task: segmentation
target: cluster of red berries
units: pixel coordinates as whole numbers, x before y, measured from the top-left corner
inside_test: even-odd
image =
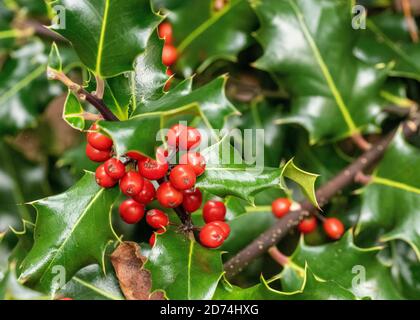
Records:
[[[162,63],[168,67],[166,73],[169,77],[174,74],[170,68],[176,61],[178,57],[177,49],[173,44],[173,32],[172,25],[168,22],[164,22],[159,25],[158,32],[160,38],[164,39],[165,43],[162,52]],[[169,90],[171,83],[171,78],[166,83],[164,87],[165,91]]]
[[[128,224],[138,223],[145,216],[145,206],[156,198],[161,205],[166,208],[175,208],[182,205],[186,212],[191,213],[199,209],[202,203],[202,193],[195,185],[197,177],[205,173],[206,163],[204,158],[198,151],[192,151],[201,143],[201,134],[197,129],[180,124],[176,124],[169,129],[167,137],[168,150],[158,148],[156,154],[156,160],[141,155],[135,152],[129,152],[126,156],[130,159],[135,160],[135,165],[129,170],[125,169],[129,161],[124,162],[112,156],[113,141],[105,135],[99,132],[95,123],[90,129],[87,135],[88,144],[86,150],[87,156],[94,162],[105,162],[97,168],[95,175],[97,184],[105,188],[111,188],[118,184],[122,192],[129,198],[122,202],[119,208],[120,217]],[[204,246],[214,248],[220,246],[230,233],[229,227],[224,221],[226,209],[222,202],[209,201],[204,206],[203,215],[207,225],[200,231],[200,237]],[[167,214],[155,208],[146,212],[146,222],[159,233],[163,233],[170,222]],[[180,164],[171,167],[167,158],[178,151],[186,152],[180,157]],[[148,242],[153,246],[155,241],[155,233]],[[152,181],[157,181],[159,185],[157,189]]]
[[[343,223],[337,218],[325,218],[323,221],[323,228],[328,237],[335,240],[340,239],[344,232],[345,231]],[[272,212],[277,218],[281,218],[285,216],[290,210],[292,204],[290,200],[286,198],[279,198],[272,202]],[[298,228],[299,231],[304,234],[308,234],[314,231],[317,227],[317,220],[315,216],[310,217],[306,218],[299,223]]]
[[[201,244],[209,248],[216,248],[222,245],[225,240],[227,239],[230,233],[230,227],[225,221],[226,212],[226,208],[223,202],[210,200],[206,202],[203,208],[203,218],[206,224],[203,228],[201,228],[199,236]]]

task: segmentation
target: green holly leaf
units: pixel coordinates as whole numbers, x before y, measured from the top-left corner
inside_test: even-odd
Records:
[[[361,32],[361,36],[354,51],[356,56],[367,63],[372,64],[386,64],[390,62],[395,63],[394,68],[388,72],[391,76],[409,78],[420,80],[420,49],[418,44],[412,43],[407,28],[405,17],[401,14],[397,14],[387,11],[379,15],[374,16],[367,21],[367,30]]]
[[[58,294],[62,296],[71,298],[75,300],[125,300],[121,292],[118,281],[112,272],[108,272],[105,276],[102,269],[99,265],[90,265],[77,272],[75,276],[68,282]]]
[[[0,173],[1,179],[0,186],[0,231],[6,230],[9,226],[17,227],[19,224],[19,217],[28,221],[33,221],[34,215],[34,211],[24,205],[27,201],[32,201],[38,198],[46,196],[49,192],[50,187],[46,179],[46,170],[44,166],[26,160],[24,156],[4,142],[0,141]]]
[[[82,62],[97,75],[103,78],[111,77],[133,69],[133,63],[136,57],[145,51],[147,41],[162,18],[152,12],[149,0],[127,0],[122,2],[117,0],[99,0],[85,1],[57,0],[53,4],[65,6],[66,12],[66,28],[55,30],[71,42]]]
[[[155,244],[148,256],[148,259],[144,267],[151,272],[152,280],[152,291],[160,290],[164,292],[166,298],[171,299],[206,300],[212,298],[218,283],[223,273],[223,269],[220,251],[210,250],[203,247],[192,238],[173,230],[169,229],[166,233],[157,236]]]
[[[24,286],[19,282],[16,276],[16,266],[13,262],[9,267],[9,269],[4,275],[2,279],[0,279],[0,300],[39,300],[43,299],[45,300],[49,298],[43,294],[39,292]]]
[[[192,90],[192,79],[186,80],[157,100],[150,100],[145,104],[137,107],[131,119],[127,121],[115,122],[107,122],[103,121],[98,124],[114,141],[116,151],[119,156],[130,151],[136,151],[153,158],[155,157],[155,148],[163,143],[164,137],[157,136],[160,130],[164,128],[165,122],[176,115],[192,114],[200,117],[210,130],[223,128],[225,122],[225,118],[238,113],[234,106],[228,101],[224,94],[224,88],[226,77],[222,76],[203,86],[195,90]]]
[[[166,73],[167,68],[162,64],[162,52],[164,44],[164,40],[160,39],[157,32],[152,34],[147,45],[145,52],[136,59],[135,64],[135,71],[133,75],[133,80],[134,92],[132,93],[135,101],[134,105],[140,104],[141,105],[150,100],[157,100],[164,94],[163,89],[169,77]]]
[[[200,73],[213,62],[218,59],[236,61],[236,57],[240,51],[249,46],[253,41],[251,34],[253,30],[257,27],[257,20],[254,13],[251,8],[248,0],[234,0],[227,2],[221,10],[215,10],[214,4],[214,0],[205,0],[199,1],[189,0],[180,2],[171,0],[157,1],[162,6],[163,6],[169,20],[173,26],[174,39],[179,53],[179,58],[176,65],[183,73],[187,77],[192,75],[196,69]]]
[[[65,270],[64,274],[59,274],[59,280],[69,281],[75,273],[83,267],[95,262],[102,263],[103,254],[108,242],[116,237],[111,225],[110,218],[112,205],[119,193],[117,188],[109,189],[100,188],[95,181],[93,173],[87,172],[80,181],[65,193],[33,202],[32,205],[37,209],[37,220],[35,230],[35,243],[20,267],[21,274],[20,279],[25,282],[34,283],[42,290],[54,294],[63,283],[57,280],[57,270]],[[93,228],[96,232],[92,233]]]
[[[47,80],[45,75],[47,58],[44,52],[44,45],[40,42],[36,41],[30,43],[16,51],[14,51],[6,61],[1,71],[0,86],[0,134],[14,134],[17,130],[32,126],[35,124],[37,117],[46,106],[52,94],[49,92]]]
[[[415,253],[409,245],[402,241],[396,241],[391,244],[391,249],[392,269],[399,287],[403,293],[406,298],[411,299],[417,299],[420,295],[420,265],[417,257]]]
[[[384,299],[401,299],[402,297],[395,287],[391,272],[391,267],[383,265],[377,256],[381,249],[377,247],[366,249],[359,248],[353,242],[353,237],[350,230],[340,240],[333,243],[317,246],[308,246],[304,243],[303,238],[298,247],[290,259],[295,264],[303,268],[307,262],[311,267],[313,272],[322,279],[327,280],[334,281],[344,288],[350,291],[359,298]]]
[[[259,163],[257,158],[254,165],[248,164],[237,150],[230,145],[230,140],[225,137],[219,142],[213,145],[201,152],[207,161],[206,172],[197,179],[196,186],[203,190],[221,197],[232,195],[245,200],[253,204],[254,200],[256,194],[266,189],[274,187],[280,188],[281,187],[286,188],[282,177],[287,177],[298,184],[313,203],[318,206],[315,198],[314,183],[317,176],[306,172],[298,168],[294,165],[293,161],[289,161],[283,168],[274,168],[264,167],[263,163]],[[260,154],[257,149],[256,154]]]
[[[256,35],[264,50],[264,55],[255,63],[257,67],[273,74],[279,83],[285,84],[292,97],[292,108],[289,115],[279,119],[278,123],[298,123],[309,131],[311,144],[321,140],[335,140],[365,131],[368,125],[373,123],[381,108],[378,100],[380,88],[385,82],[389,66],[370,66],[357,60],[351,53],[359,32],[351,28],[351,1],[309,0],[282,0],[255,1],[254,6],[261,23],[261,28]]]
[[[351,292],[343,288],[334,281],[328,281],[321,279],[315,275],[309,267],[305,266],[303,273],[303,278],[298,280],[299,281],[298,288],[292,291],[281,291],[270,286],[279,281],[276,276],[271,280],[268,281],[261,277],[261,283],[249,288],[245,289],[231,285],[225,280],[220,283],[214,297],[215,300],[355,300],[356,298]],[[286,269],[281,273],[285,273],[287,269]]]
[[[380,237],[380,241],[388,241],[398,239],[403,240],[409,243],[420,259],[420,218],[418,212],[420,205],[420,174],[417,169],[420,165],[420,151],[416,148],[405,141],[401,131],[394,139],[372,177],[371,182],[363,191],[362,196],[362,211],[356,231],[361,236],[367,235],[370,239]]]

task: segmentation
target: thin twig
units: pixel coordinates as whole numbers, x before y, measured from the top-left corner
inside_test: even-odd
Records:
[[[82,100],[86,100],[96,108],[101,114],[105,120],[112,121],[120,121],[110,110],[105,104],[102,99],[98,98],[87,91],[80,85],[74,82],[69,78],[62,72],[53,69],[48,67],[47,72],[49,79],[55,80],[59,80],[78,96]]]
[[[405,18],[410,35],[411,38],[413,43],[418,43],[419,41],[418,28],[415,20],[412,14],[410,0],[402,0],[402,7]]]

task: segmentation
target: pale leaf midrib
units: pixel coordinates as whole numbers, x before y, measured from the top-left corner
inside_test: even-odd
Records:
[[[386,45],[387,46],[398,55],[409,65],[418,72],[420,72],[420,70],[419,66],[414,63],[413,62],[410,58],[403,50],[393,43],[393,41],[384,33],[380,29],[374,22],[370,21],[368,21],[368,27],[376,36],[381,37]]]
[[[412,193],[419,194],[420,196],[420,188],[417,188],[407,184],[390,179],[384,178],[377,176],[373,176],[371,181],[375,184],[386,186],[397,189]]]
[[[98,47],[98,51],[96,65],[96,71],[97,75],[101,76],[101,66],[103,53],[105,36],[109,11],[110,0],[106,0],[105,3],[104,14],[101,27],[101,32]]]
[[[238,0],[238,1],[232,4],[225,6],[223,10],[216,14],[212,16],[195,29],[195,30],[186,37],[178,47],[178,51],[181,53],[201,34],[203,33],[213,25],[222,17],[226,14],[233,8],[237,5],[242,2],[242,0]]]
[[[335,84],[334,80],[321,54],[317,45],[311,35],[304,19],[303,15],[300,10],[297,6],[292,0],[287,0],[295,13],[305,37],[310,47],[321,70],[323,75],[340,111],[347,126],[351,134],[357,133],[358,131],[357,127],[354,122],[348,109],[338,89]]]
[[[84,286],[93,291],[103,296],[112,300],[122,300],[122,299],[111,294],[79,278],[75,276],[76,277],[73,277],[74,280],[83,286]]]
[[[191,300],[191,276],[192,258],[194,246],[194,243],[195,241],[190,240],[190,245],[189,249],[188,262],[187,281],[187,299],[190,300]]]

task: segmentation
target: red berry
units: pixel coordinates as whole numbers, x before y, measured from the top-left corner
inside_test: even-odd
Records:
[[[167,172],[169,167],[167,162],[164,163],[150,158],[147,158],[139,162],[138,166],[140,174],[144,176],[146,178],[150,180],[157,180],[163,178],[166,174]]]
[[[178,165],[174,168],[173,168],[170,174],[170,181],[174,187],[178,189],[179,190],[186,190],[191,188],[195,185],[196,181],[196,175],[193,168],[189,165]]]
[[[203,208],[203,218],[206,223],[209,223],[215,221],[224,221],[225,219],[226,212],[226,208],[223,202],[210,200],[206,202]]]
[[[170,208],[174,208],[182,204],[183,200],[183,195],[180,191],[173,187],[171,183],[168,181],[163,183],[159,186],[159,187],[157,191],[157,198],[159,202],[163,207]]]
[[[223,231],[223,235],[224,239],[227,239],[229,237],[230,233],[230,227],[226,222],[222,221],[214,221],[208,224],[210,225],[214,225],[219,227]]]
[[[180,159],[180,163],[183,164],[187,164],[191,166],[192,166],[196,175],[199,176],[204,173],[206,166],[205,158],[198,152],[189,152],[184,154],[183,154],[181,158]]]
[[[86,149],[86,154],[89,159],[95,162],[103,162],[111,158],[111,152],[109,151],[103,151],[96,149],[89,144],[87,144]]]
[[[289,212],[291,205],[292,204],[290,200],[286,198],[278,198],[272,202],[272,211],[275,216],[279,218],[283,217],[284,216]]]
[[[158,32],[160,38],[165,39],[165,43],[171,44],[173,40],[172,35],[173,37],[173,33],[172,26],[169,22],[164,22],[159,25]]]
[[[58,299],[61,300],[74,300],[71,298],[66,297],[64,298]]]
[[[202,203],[202,195],[201,191],[197,188],[193,189],[191,189],[183,191],[183,203],[182,203],[185,210],[190,213],[194,212],[200,208]]]
[[[118,180],[122,178],[125,174],[125,167],[123,163],[119,160],[115,158],[111,158],[105,162],[105,170],[108,175],[112,178]]]
[[[173,45],[169,44],[165,44],[162,51],[162,60],[163,64],[169,67],[175,63],[178,57],[177,50]]]
[[[139,162],[145,159],[146,159],[146,157],[138,152],[136,151],[129,151],[131,152],[127,152],[126,155],[132,159],[133,159]]]
[[[98,185],[104,188],[111,188],[115,186],[118,182],[118,181],[109,176],[106,172],[104,163],[96,169],[95,176],[96,181]]]
[[[167,215],[163,212],[157,209],[152,209],[147,212],[146,217],[146,221],[148,225],[155,229],[161,229],[165,227],[169,224],[169,219]]]
[[[93,131],[89,131],[87,134],[87,140],[90,145],[96,149],[103,151],[108,151],[112,148],[113,144],[113,143],[112,139],[101,133]],[[95,125],[91,126],[90,130],[96,130],[97,128],[96,124],[93,124]]]
[[[128,171],[120,181],[120,188],[123,193],[128,196],[133,196],[137,195],[142,191],[144,183],[144,180],[142,176],[138,173],[134,171]]]
[[[143,188],[139,194],[133,196],[133,199],[138,202],[146,205],[154,200],[156,192],[154,186],[149,180],[145,179],[144,178],[144,183]]]
[[[181,133],[179,141],[179,148],[182,150],[190,150],[190,149],[198,147],[201,141],[201,135],[199,131],[195,128],[191,127],[187,127],[186,134],[185,133]]]
[[[180,138],[180,135],[184,132],[186,132],[187,128],[185,125],[181,124],[176,124],[169,129],[167,135],[167,142],[169,146],[174,147],[178,147]]]
[[[328,236],[329,237],[335,240],[340,239],[344,232],[344,226],[340,220],[335,218],[328,218],[324,220],[323,226],[325,231]]]
[[[149,241],[150,246],[153,247],[155,244],[156,237],[156,233],[158,234],[162,234],[166,232],[166,230],[162,229],[160,229],[154,232],[153,233],[150,238]]]
[[[224,235],[224,231],[219,227],[215,225],[210,224],[206,224],[201,230],[199,236],[201,244],[206,247],[211,248],[216,248],[222,245],[225,239]]]
[[[317,226],[317,220],[314,216],[310,216],[312,217],[306,218],[299,223],[298,228],[298,229],[301,233],[306,234],[313,232],[316,228]]]
[[[144,210],[144,205],[139,203],[132,199],[128,199],[121,203],[121,204],[119,208],[119,212],[122,219],[124,221],[129,224],[134,224],[138,222],[143,218],[145,209]]]

